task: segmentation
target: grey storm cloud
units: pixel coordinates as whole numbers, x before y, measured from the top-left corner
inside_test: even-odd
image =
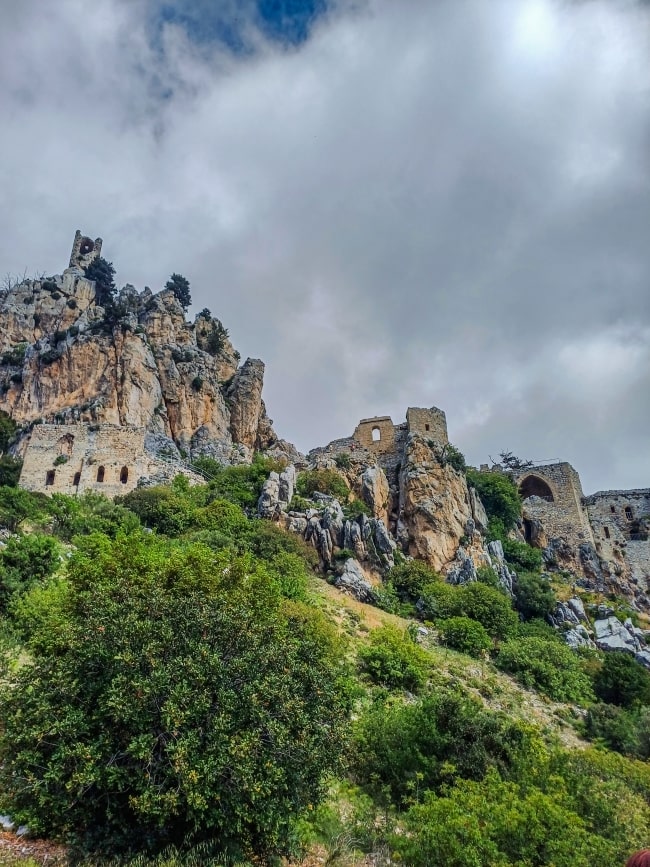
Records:
[[[76,227],[104,238],[104,254],[116,264],[119,281],[160,288],[172,270],[185,274],[191,281],[195,309],[207,306],[224,321],[241,353],[264,358],[267,365],[265,397],[279,433],[306,449],[350,433],[359,417],[388,413],[400,421],[408,405],[437,405],[446,410],[452,439],[476,464],[506,448],[526,458],[570,460],[580,472],[586,490],[650,486],[650,15],[647,5],[630,2],[527,0],[411,0],[339,4],[318,21],[309,40],[295,48],[272,44],[251,30],[253,50],[236,57],[219,44],[194,43],[178,25],[164,24],[153,38],[151,2],[24,0],[4,7],[0,42],[0,109],[4,123],[0,149],[0,272],[61,271]]]

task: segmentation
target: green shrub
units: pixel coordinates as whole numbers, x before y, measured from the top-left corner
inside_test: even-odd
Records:
[[[158,486],[147,488],[137,488],[115,501],[123,505],[137,516],[144,525],[172,537],[180,535],[189,529],[195,522],[197,518],[197,509],[182,493],[176,492],[169,487]]]
[[[417,601],[422,595],[425,587],[430,584],[442,582],[441,576],[421,560],[410,560],[400,564],[396,564],[389,572],[386,580],[391,583],[400,599],[404,601]]]
[[[463,612],[458,589],[441,580],[427,583],[422,589],[420,598],[418,602],[418,610],[423,620],[437,621],[456,616],[462,616]]]
[[[53,464],[55,466],[60,466],[65,464],[68,462],[68,458],[66,455],[60,454],[54,459]]]
[[[516,613],[511,606],[510,598],[502,591],[478,582],[474,582],[461,586],[458,590],[459,613],[480,623],[491,637],[503,639],[516,630],[519,621]]]
[[[356,781],[381,800],[388,794],[393,804],[404,805],[426,790],[436,790],[458,778],[482,780],[490,767],[495,767],[503,773],[509,773],[529,750],[530,735],[526,727],[502,714],[486,710],[480,702],[456,687],[438,687],[414,703],[378,702],[362,714],[354,729],[353,772]]]
[[[581,667],[580,658],[566,645],[539,637],[512,638],[502,645],[496,658],[497,666],[516,677],[524,686],[536,688],[556,701],[584,703],[592,699],[593,694],[590,680]]]
[[[114,279],[115,270],[112,264],[100,256],[93,260],[85,270],[85,275],[87,279],[95,282],[96,301],[101,306],[108,310],[113,306],[116,290]]]
[[[492,647],[492,642],[484,627],[478,622],[467,617],[453,617],[441,622],[439,628],[441,638],[446,645],[454,649],[478,658]]]
[[[4,548],[0,549],[0,611],[5,611],[10,600],[14,594],[22,593],[35,583],[52,574],[59,563],[59,551],[57,541],[49,536],[36,534],[10,538]]]
[[[56,536],[68,542],[76,535],[88,535],[98,531],[113,539],[120,532],[132,532],[141,525],[135,514],[118,503],[110,500],[101,494],[86,490],[82,496],[71,496],[57,493],[52,496],[48,503],[50,512],[53,517],[53,531]]]
[[[585,822],[577,813],[571,800],[558,782],[547,792],[530,785],[522,786],[502,780],[493,770],[480,782],[467,780],[459,781],[441,797],[429,794],[423,804],[414,806],[406,816],[407,833],[394,837],[394,845],[402,862],[412,867],[426,867],[443,864],[447,867],[480,867],[484,865],[553,865],[557,867],[588,867],[621,863],[627,853],[597,834],[590,833]]]
[[[544,619],[554,611],[557,601],[553,590],[547,578],[537,574],[520,572],[515,586],[514,601],[515,607],[525,620],[536,619]]]
[[[209,487],[209,497],[230,500],[245,509],[255,509],[263,485],[272,470],[279,471],[282,467],[278,462],[257,454],[250,465],[241,465],[224,467],[214,460],[207,457],[201,457],[194,460],[193,465],[210,476]]]
[[[344,515],[347,519],[353,520],[357,518],[361,515],[372,516],[372,511],[366,503],[355,497],[349,502],[344,501],[342,507]]]
[[[444,447],[443,454],[443,462],[451,466],[458,472],[465,473],[467,466],[465,458],[461,451],[450,443],[449,443]]]
[[[543,562],[542,553],[540,549],[534,548],[527,544],[506,538],[502,543],[505,556],[507,561],[516,569],[520,569],[532,572],[538,571],[542,568]]]
[[[351,466],[351,456],[349,452],[341,452],[336,455],[334,460],[336,465],[339,469],[349,469]]]
[[[631,656],[621,652],[613,652],[605,654],[602,666],[594,678],[594,692],[602,701],[628,708],[638,704],[650,704],[650,673]]]
[[[492,531],[502,530],[503,535],[493,535],[493,538],[505,539],[505,534],[514,526],[521,513],[521,499],[516,486],[509,476],[497,472],[481,471],[470,468],[467,472],[467,479],[469,484],[476,489],[486,510],[489,519],[496,519],[497,523],[492,524]]]
[[[5,452],[13,441],[17,431],[17,425],[11,417],[5,411],[0,411],[0,452]]]
[[[477,580],[478,582],[497,589],[501,589],[502,587],[499,577],[495,570],[489,566],[485,565],[477,568]]]
[[[429,655],[413,641],[409,633],[388,625],[372,631],[368,644],[361,647],[359,655],[362,670],[376,683],[392,689],[406,689],[416,693],[424,687],[431,665]]]
[[[191,384],[193,389],[200,392],[203,386],[204,382],[203,378],[197,375],[193,379]]]
[[[17,487],[23,464],[22,460],[13,457],[7,454],[2,454],[0,457],[0,486]],[[1,513],[1,505],[0,507],[0,515]]]
[[[294,494],[291,501],[289,505],[289,511],[297,511],[302,512],[314,507],[314,503],[312,501],[298,495]]]
[[[1,364],[9,366],[21,366],[23,365],[28,347],[28,343],[20,343],[3,354],[1,358]]]
[[[44,495],[31,493],[19,488],[5,486],[0,488],[0,525],[14,532],[24,519],[35,519],[48,512],[49,506],[48,498]]]
[[[299,495],[308,498],[312,498],[314,493],[318,492],[335,497],[343,502],[347,501],[350,492],[346,482],[340,474],[332,469],[314,469],[316,470],[305,471],[299,474],[296,485],[296,490]]]
[[[649,745],[647,736],[649,711],[645,709],[642,714],[615,705],[598,703],[590,707],[585,719],[584,730],[587,737],[591,740],[597,741],[603,744],[609,749],[631,756],[646,760],[649,756]],[[642,727],[646,737],[641,737]]]
[[[171,844],[185,847],[211,841],[219,854],[267,862],[291,851],[296,816],[323,797],[323,775],[339,766],[351,696],[339,638],[317,611],[282,598],[264,572],[254,564],[198,546],[184,548],[153,535],[135,534],[112,542],[98,535],[86,538],[70,561],[65,648],[55,655],[41,653],[36,640],[30,657],[2,686],[3,725],[0,734],[0,807],[37,834],[62,839],[92,851],[159,850]]]
[[[72,309],[76,309],[78,305],[76,299],[73,297],[69,297],[66,303],[66,304],[68,308]]]

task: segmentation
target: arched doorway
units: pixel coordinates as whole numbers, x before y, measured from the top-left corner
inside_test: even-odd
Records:
[[[528,475],[522,481],[519,486],[519,492],[523,500],[533,495],[550,502],[554,501],[553,493],[547,482],[538,476],[532,475]]]

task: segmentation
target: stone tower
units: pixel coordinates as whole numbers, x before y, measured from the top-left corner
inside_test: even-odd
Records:
[[[80,230],[76,230],[69,264],[69,268],[84,270],[101,254],[102,239],[98,238],[94,240],[81,234]]]

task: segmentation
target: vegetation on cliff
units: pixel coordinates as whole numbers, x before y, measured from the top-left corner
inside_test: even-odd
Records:
[[[411,865],[539,865],[607,867],[621,862],[650,837],[650,767],[638,758],[648,757],[649,676],[632,658],[571,650],[541,619],[553,591],[533,565],[513,600],[486,569],[470,584],[453,587],[423,563],[402,558],[389,575],[388,585],[410,621],[346,600],[313,575],[316,554],[301,538],[248,514],[273,463],[259,457],[251,466],[211,468],[213,481],[193,488],[180,476],[171,486],[136,490],[116,504],[96,495],[43,497],[13,488],[0,488],[0,523],[14,534],[0,553],[2,684],[0,719],[0,809],[37,832],[68,843],[73,861],[89,864],[271,864],[318,844],[331,863],[351,864],[366,854]],[[595,749],[577,735],[594,738]]]

